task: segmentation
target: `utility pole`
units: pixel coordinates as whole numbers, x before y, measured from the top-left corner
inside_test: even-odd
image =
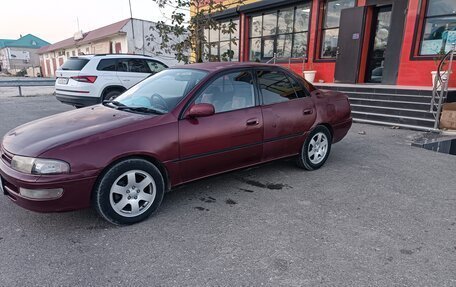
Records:
[[[130,15],[130,19],[132,28],[132,32],[133,40],[135,39],[135,35],[133,21],[133,16],[132,11],[131,0],[129,0]]]

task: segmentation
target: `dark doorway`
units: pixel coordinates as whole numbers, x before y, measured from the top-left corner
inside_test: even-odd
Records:
[[[378,7],[376,6],[373,17],[370,44],[367,63],[366,76],[366,82],[373,83],[382,83],[385,66],[385,58],[388,45],[388,41],[390,33],[391,23],[392,5]]]
[[[353,8],[344,9],[341,11],[340,26],[338,40],[335,73],[335,82],[342,83],[356,83],[358,78],[361,57],[362,49],[365,15],[365,7],[357,7]]]

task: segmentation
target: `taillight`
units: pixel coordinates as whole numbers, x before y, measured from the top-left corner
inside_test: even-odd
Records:
[[[71,77],[71,79],[72,79],[79,82],[90,83],[94,83],[96,81],[97,77],[98,76],[74,76],[76,77]]]

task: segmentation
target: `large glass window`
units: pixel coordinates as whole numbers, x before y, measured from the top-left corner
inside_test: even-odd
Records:
[[[427,12],[425,16],[423,32],[423,36],[420,49],[420,55],[435,55],[441,53],[448,52],[451,50],[453,43],[456,43],[456,0],[428,0]]]
[[[307,44],[309,25],[310,7],[310,3],[307,4],[286,8],[276,11],[265,13],[261,15],[253,16],[250,19],[250,61],[260,61],[274,57],[275,52],[278,57],[288,58],[293,57],[303,57],[307,55]]]
[[[336,57],[337,49],[337,44],[338,40],[340,19],[341,11],[347,8],[351,8],[355,6],[355,0],[328,0],[325,2],[322,29],[322,37],[320,57],[323,58],[327,58],[331,59]]]
[[[219,23],[221,24],[215,29],[206,29],[204,34],[206,38],[207,44],[205,48],[203,60],[206,61],[239,61],[239,19],[230,19],[230,20]]]
[[[212,82],[201,94],[195,101],[195,103],[207,103],[213,105],[216,113],[224,112],[246,108],[255,106],[255,102],[253,78],[250,72],[245,71],[226,74],[221,76]]]

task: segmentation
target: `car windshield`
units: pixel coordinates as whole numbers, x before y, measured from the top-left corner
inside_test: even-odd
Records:
[[[158,73],[137,84],[117,98],[113,102],[119,109],[140,111],[145,112],[167,113],[174,109],[181,99],[199,83],[207,74],[206,72],[190,69],[169,69]]]

